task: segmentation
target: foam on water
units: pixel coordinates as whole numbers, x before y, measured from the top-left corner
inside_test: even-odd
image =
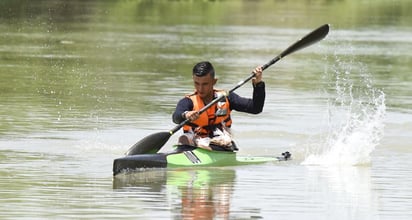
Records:
[[[370,163],[370,156],[380,141],[383,135],[384,122],[386,109],[385,102],[385,94],[380,90],[373,87],[371,76],[368,72],[367,68],[362,64],[353,60],[353,56],[343,57],[334,55],[331,67],[327,67],[325,71],[324,78],[329,84],[327,91],[328,98],[327,109],[326,131],[315,144],[309,144],[306,151],[306,156],[302,164],[307,165],[361,165]]]

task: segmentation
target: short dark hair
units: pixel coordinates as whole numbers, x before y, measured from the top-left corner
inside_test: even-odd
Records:
[[[203,61],[196,64],[193,68],[192,74],[198,76],[204,76],[210,73],[212,78],[216,77],[215,76],[215,73],[214,68],[211,63],[207,61]]]

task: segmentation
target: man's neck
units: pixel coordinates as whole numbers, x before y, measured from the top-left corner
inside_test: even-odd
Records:
[[[202,98],[203,101],[205,105],[206,105],[211,102],[214,98],[214,93],[204,98]]]
[[[205,105],[206,105],[212,101],[214,99],[212,97],[208,97],[203,99],[202,99]]]

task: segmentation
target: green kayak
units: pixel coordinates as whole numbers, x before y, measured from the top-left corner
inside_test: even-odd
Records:
[[[273,157],[257,157],[255,156],[239,157],[235,151],[217,150],[212,151],[189,146],[175,146],[173,151],[166,153],[142,154],[130,155],[115,159],[113,165],[113,175],[116,175],[122,172],[128,172],[148,168],[167,168],[209,166],[231,166],[262,163],[289,160],[292,155],[288,152],[284,152],[281,156]]]

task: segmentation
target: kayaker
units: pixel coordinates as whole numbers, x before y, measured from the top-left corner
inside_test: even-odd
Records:
[[[187,95],[178,102],[172,117],[174,123],[178,124],[187,119],[191,122],[183,127],[184,134],[178,138],[178,145],[186,145],[200,147],[210,150],[237,150],[236,146],[232,139],[230,129],[232,122],[230,114],[232,110],[254,114],[262,113],[265,99],[265,84],[262,80],[262,68],[259,66],[252,71],[256,76],[252,79],[253,89],[253,93],[252,98],[248,98],[242,97],[233,92],[223,99],[212,106],[206,111],[199,115],[198,111],[204,106],[212,101],[225,91],[214,89],[217,79],[215,76],[215,71],[210,61],[198,62],[193,68],[192,75],[195,90],[194,93]]]

